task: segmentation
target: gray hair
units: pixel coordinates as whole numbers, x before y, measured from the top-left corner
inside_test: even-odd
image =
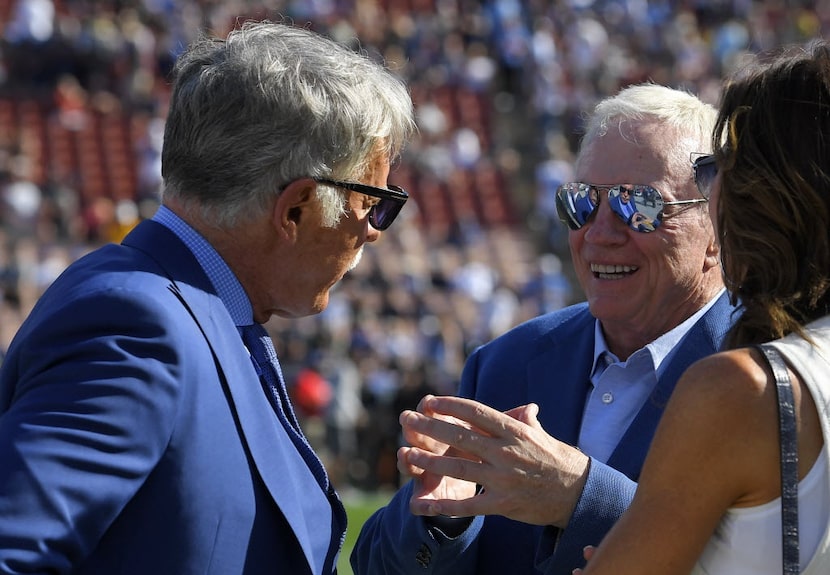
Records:
[[[610,128],[622,129],[623,124],[631,121],[635,122],[650,118],[658,119],[669,128],[676,130],[677,138],[673,139],[674,149],[666,150],[666,157],[670,159],[674,169],[689,165],[690,152],[712,153],[712,135],[717,117],[717,110],[689,92],[650,83],[628,86],[615,95],[599,102],[591,115],[587,118],[578,156],[576,161],[578,166],[582,152],[588,149],[595,140],[605,135]]]
[[[247,22],[223,39],[203,37],[192,44],[176,62],[174,85],[166,123],[162,156],[163,197],[175,198],[204,219],[220,227],[232,227],[264,210],[271,197],[292,181],[302,177],[361,178],[379,156],[394,161],[415,129],[412,102],[405,84],[378,63],[312,31],[276,22]],[[336,225],[344,209],[345,195],[332,187],[317,186],[327,225]]]

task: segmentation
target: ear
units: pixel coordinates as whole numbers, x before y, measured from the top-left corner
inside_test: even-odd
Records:
[[[315,196],[316,182],[310,178],[304,178],[294,181],[284,188],[277,198],[273,208],[272,221],[280,236],[290,241],[296,240],[299,226],[307,222],[312,211],[312,204]]]
[[[720,267],[720,247],[718,242],[712,233],[712,238],[708,247],[707,248],[704,263],[704,271],[707,271],[713,268]]]

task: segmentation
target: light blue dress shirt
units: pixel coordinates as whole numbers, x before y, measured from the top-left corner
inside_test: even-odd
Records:
[[[586,402],[578,445],[579,449],[588,455],[602,462],[607,462],[629,426],[655,387],[663,366],[668,365],[668,359],[691,328],[721,296],[723,290],[701,309],[675,328],[635,352],[624,362],[609,351],[599,321],[595,322],[595,339],[594,362],[591,378],[592,389]]]

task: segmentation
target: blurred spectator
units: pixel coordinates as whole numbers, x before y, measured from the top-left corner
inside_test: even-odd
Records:
[[[397,481],[393,455],[399,442],[397,412],[426,391],[452,393],[469,350],[525,319],[582,299],[569,282],[570,261],[552,196],[558,184],[573,177],[573,153],[580,137],[581,111],[627,84],[647,80],[692,90],[714,104],[723,74],[740,65],[745,53],[830,34],[830,0],[785,3],[775,0],[720,2],[626,2],[619,0],[266,0],[143,0],[139,1],[13,0],[0,15],[3,32],[0,54],[0,354],[41,290],[66,264],[99,242],[116,241],[139,219],[153,213],[161,180],[159,153],[166,109],[169,70],[177,54],[206,27],[220,36],[246,18],[287,18],[329,34],[391,64],[410,83],[421,133],[388,178],[410,190],[413,196],[394,229],[335,290],[326,313],[296,322],[270,324],[286,375],[293,380],[313,363],[333,393],[325,411],[309,416],[305,424],[322,428],[315,437],[338,479],[369,489]]]
[[[7,175],[8,180],[2,184],[0,203],[3,227],[15,236],[27,235],[35,227],[42,200],[42,189],[31,180],[31,159],[24,155],[16,155],[10,159]]]
[[[4,35],[7,40],[14,44],[41,44],[52,38],[55,10],[52,0],[18,0],[14,8],[11,20],[6,26]]]

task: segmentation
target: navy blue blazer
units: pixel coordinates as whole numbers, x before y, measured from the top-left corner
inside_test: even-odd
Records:
[[[572,569],[583,564],[582,549],[586,544],[597,544],[630,503],[636,488],[636,481],[660,417],[680,375],[695,360],[718,351],[732,322],[733,309],[725,293],[690,330],[670,358],[657,386],[628,429],[606,465],[593,459],[586,487],[566,530],[532,526],[497,516],[476,517],[465,532],[453,540],[430,534],[423,518],[412,515],[408,509],[412,482],[400,489],[387,506],[374,514],[364,526],[350,560],[357,575],[373,575],[382,573],[476,575],[531,574],[570,575]],[[584,303],[530,320],[473,352],[465,365],[459,395],[474,398],[502,411],[531,402],[540,404],[539,420],[548,433],[566,443],[576,446],[589,388],[594,346],[594,319]]]
[[[345,512],[334,490],[324,493],[275,415],[230,315],[190,251],[166,227],[146,220],[119,245],[108,245],[75,262],[44,294],[14,338],[0,372],[0,573],[214,575],[333,572],[345,531]]]

